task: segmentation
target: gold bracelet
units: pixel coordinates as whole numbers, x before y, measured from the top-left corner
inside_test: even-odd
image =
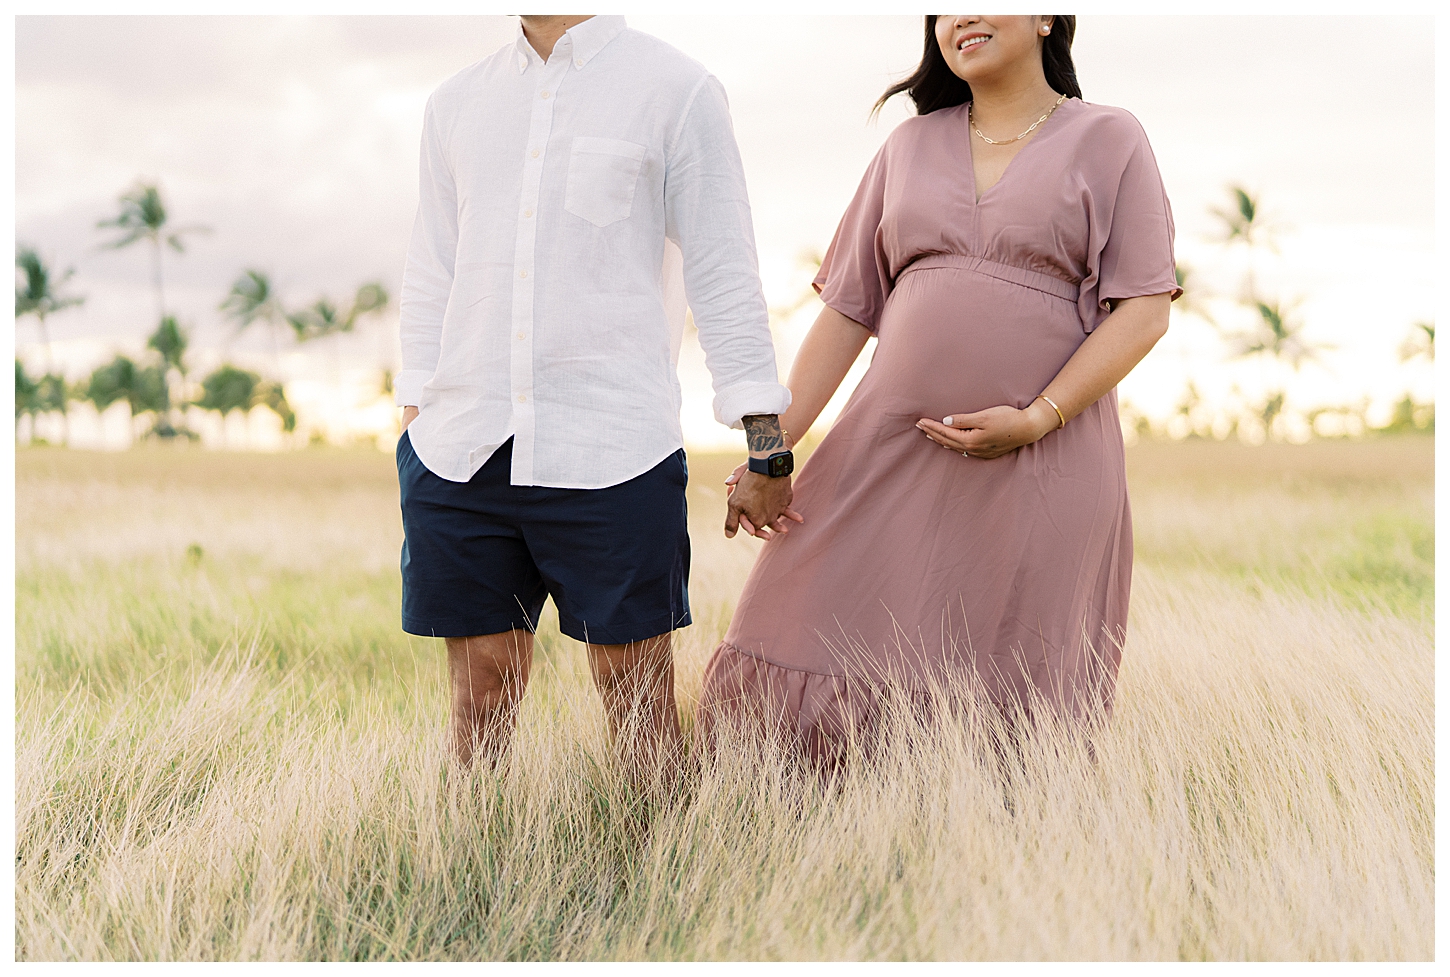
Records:
[[[1044,394],[1039,394],[1037,399],[1041,399],[1045,401],[1052,407],[1059,417],[1059,425],[1058,429],[1065,427],[1065,418],[1057,404]]]

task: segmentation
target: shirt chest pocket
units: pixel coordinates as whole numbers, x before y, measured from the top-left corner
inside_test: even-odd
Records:
[[[564,205],[566,211],[601,228],[629,216],[645,152],[645,146],[627,141],[593,137],[575,137],[571,146]]]

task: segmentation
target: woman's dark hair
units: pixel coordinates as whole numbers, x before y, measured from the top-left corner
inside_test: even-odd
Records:
[[[953,72],[944,59],[935,35],[936,15],[925,15],[925,43],[922,61],[913,74],[888,88],[875,104],[873,114],[895,95],[905,92],[914,100],[919,115],[962,104],[972,99],[971,86]],[[1046,82],[1060,94],[1082,98],[1071,55],[1071,46],[1075,32],[1075,15],[1054,15],[1054,28],[1042,41],[1042,60]]]

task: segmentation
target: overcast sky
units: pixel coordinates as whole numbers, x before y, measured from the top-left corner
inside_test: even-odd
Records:
[[[214,359],[224,331],[216,306],[242,267],[266,268],[292,303],[345,294],[367,279],[379,278],[396,295],[416,199],[417,147],[423,101],[441,81],[511,40],[517,20],[504,17],[26,17],[16,18],[16,239],[39,247],[55,264],[78,268],[70,287],[87,295],[87,305],[54,318],[53,335],[72,370],[86,369],[118,348],[138,349],[153,319],[145,253],[100,251],[96,222],[116,211],[116,197],[141,176],[159,181],[176,223],[208,225],[183,256],[167,256],[168,299],[195,333],[199,363]],[[1429,17],[1293,17],[1082,17],[1073,53],[1086,100],[1125,106],[1141,120],[1155,148],[1177,219],[1180,259],[1201,268],[1205,285],[1231,291],[1234,266],[1208,238],[1229,181],[1250,186],[1282,227],[1280,256],[1267,258],[1267,281],[1301,306],[1313,336],[1339,345],[1338,358],[1295,379],[1295,395],[1309,402],[1365,394],[1386,401],[1408,385],[1428,397],[1428,371],[1398,366],[1393,353],[1413,320],[1433,317],[1433,26]],[[920,59],[919,17],[638,17],[629,20],[703,62],[725,83],[747,172],[768,299],[787,304],[805,283],[796,261],[801,252],[823,250],[869,158],[908,108],[902,99],[868,122],[873,98]],[[1184,319],[1123,389],[1150,408],[1163,410],[1198,364],[1209,388],[1242,380],[1232,369],[1208,365],[1218,352],[1207,327]],[[344,352],[377,359],[389,345],[381,332]],[[806,323],[781,330],[782,373]],[[258,336],[232,344],[233,357],[259,356],[266,346]],[[1349,76],[1343,66],[1348,36],[1357,62],[1375,67]],[[22,322],[16,345],[33,358],[35,331]]]

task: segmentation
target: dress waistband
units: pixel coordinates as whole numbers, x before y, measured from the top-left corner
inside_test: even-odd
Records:
[[[940,268],[948,268],[975,271],[985,275],[1031,288],[1074,302],[1079,298],[1079,286],[1042,273],[974,256],[950,254],[930,254],[917,259],[901,270],[897,278],[913,271]]]

